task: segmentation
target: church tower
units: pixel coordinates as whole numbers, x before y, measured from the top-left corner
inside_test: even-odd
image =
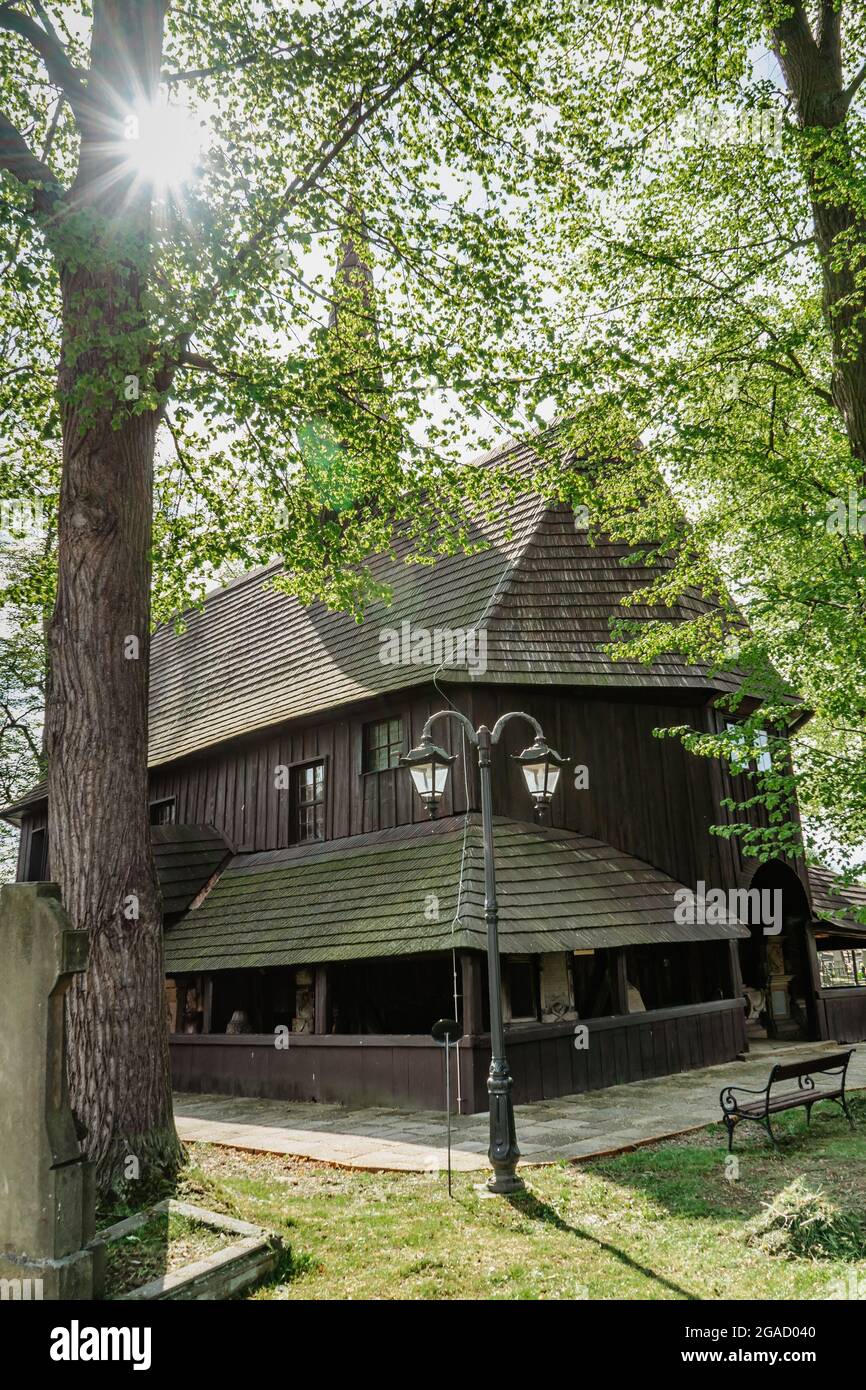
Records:
[[[385,449],[392,446],[393,427],[387,418],[370,249],[364,219],[349,205],[340,246],[340,259],[333,282],[327,332],[322,335],[316,362],[318,413],[298,433],[306,473],[325,512],[338,514],[375,495],[373,460]]]

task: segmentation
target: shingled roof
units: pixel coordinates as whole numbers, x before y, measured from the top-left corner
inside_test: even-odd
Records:
[[[223,835],[211,825],[167,824],[150,827],[156,867],[162,893],[163,911],[165,917],[187,910],[197,895],[229,857],[230,849]]]
[[[827,917],[836,924],[843,927],[857,929],[866,935],[866,924],[856,916],[857,911],[866,911],[866,885],[856,884],[841,888],[836,885],[837,874],[822,866],[812,865],[808,869],[813,907],[817,912]]]
[[[625,563],[632,549],[577,528],[572,511],[526,491],[506,515],[470,524],[468,542],[485,544],[485,550],[443,557],[431,566],[407,562],[411,545],[398,539],[392,556],[373,557],[369,569],[392,593],[392,602],[371,604],[362,624],[317,602],[308,607],[269,586],[282,570],[278,563],[257,570],[208,595],[202,606],[186,614],[183,633],[168,624],[158,629],[151,645],[150,766],[160,765],[242,735],[379,694],[437,681],[604,687],[686,688],[709,693],[733,690],[737,677],[684,663],[674,654],[660,657],[651,667],[605,655],[601,648],[611,641],[611,620],[684,622],[712,609],[712,602],[692,589],[673,608],[622,607],[622,598],[648,585],[659,571],[644,564]],[[486,634],[486,665],[440,665],[437,658],[421,662],[382,664],[382,630],[400,631],[404,623],[417,630],[482,628]],[[538,458],[530,443],[505,447],[467,467],[504,463],[529,480]],[[13,821],[45,797],[44,782],[0,813]]]
[[[646,585],[658,572],[641,565],[624,565],[630,547],[609,542],[593,545],[588,531],[577,529],[572,511],[526,492],[506,516],[470,527],[470,541],[488,546],[481,552],[444,557],[432,565],[406,564],[409,543],[396,542],[395,557],[376,557],[369,563],[373,574],[392,590],[392,604],[373,603],[359,626],[350,615],[331,612],[320,602],[305,608],[295,599],[268,588],[281,570],[278,564],[257,571],[210,595],[201,608],[188,614],[183,634],[166,625],[154,635],[151,664],[150,757],[153,766],[255,730],[399,688],[428,683],[437,672],[440,680],[619,687],[640,686],[730,690],[736,681],[668,656],[649,667],[604,656],[599,647],[610,640],[611,618],[687,620],[713,606],[695,591],[673,609],[621,608],[622,597]],[[472,662],[441,669],[436,658],[416,664],[382,664],[381,630],[399,629],[405,621],[416,628],[484,628],[487,634],[486,670],[472,668]],[[504,461],[529,476],[536,456],[529,445],[513,446],[478,462]]]
[[[166,967],[169,973],[226,968],[280,966],[432,952],[452,948],[486,949],[481,818],[472,815],[283,850],[235,856],[201,904],[165,932]],[[674,922],[674,893],[683,887],[657,869],[604,843],[567,831],[496,818],[494,824],[501,949],[505,954],[746,937],[749,929],[736,923],[681,925]]]

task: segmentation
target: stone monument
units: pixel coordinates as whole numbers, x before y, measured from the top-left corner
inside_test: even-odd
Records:
[[[64,995],[73,974],[86,968],[89,944],[87,933],[74,930],[62,906],[58,886],[48,883],[4,885],[0,891],[0,1297],[86,1300],[92,1298],[99,1251],[87,1247],[95,1232],[95,1187],[93,1166],[82,1154],[69,1101],[66,1077]]]

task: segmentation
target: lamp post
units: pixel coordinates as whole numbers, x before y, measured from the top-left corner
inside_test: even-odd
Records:
[[[531,724],[535,733],[534,743],[514,758],[519,763],[534,806],[535,819],[540,819],[557,786],[561,768],[567,761],[546,744],[541,726],[532,716],[516,711],[501,716],[491,730],[483,724],[476,730],[466,716],[455,710],[441,710],[426,721],[419,744],[400,760],[408,769],[430,818],[434,818],[446,785],[450,766],[457,758],[432,742],[430,730],[435,721],[447,717],[460,723],[472,745],[477,748],[480,780],[485,890],[491,1045],[492,1054],[488,1080],[490,1115],[489,1158],[494,1171],[487,1185],[491,1192],[508,1193],[522,1190],[524,1185],[516,1170],[520,1155],[516,1137],[512,1095],[513,1081],[505,1052],[502,1006],[491,789],[491,753],[509,719],[520,718]]]

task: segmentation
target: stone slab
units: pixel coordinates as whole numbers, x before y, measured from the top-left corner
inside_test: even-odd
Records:
[[[273,1153],[358,1169],[426,1172],[446,1168],[445,1117],[439,1112],[389,1110],[378,1106],[369,1110],[235,1097],[178,1094],[175,1100],[176,1120],[181,1139]],[[703,1127],[720,1119],[718,1097],[722,1084],[763,1085],[775,1060],[792,1060],[838,1050],[839,1044],[796,1044],[757,1049],[745,1059],[708,1068],[515,1107],[518,1142],[528,1163],[551,1163],[610,1154]],[[459,1171],[487,1170],[488,1116],[452,1116],[452,1166]],[[861,1045],[852,1059],[848,1075],[849,1090],[866,1087],[866,1045]]]

